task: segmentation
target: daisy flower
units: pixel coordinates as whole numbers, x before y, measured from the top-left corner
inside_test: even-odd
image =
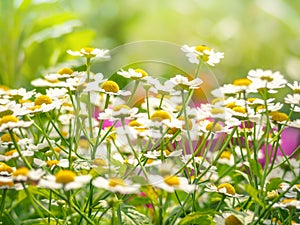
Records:
[[[249,70],[247,78],[253,82],[249,85],[249,88],[250,92],[256,92],[260,89],[266,88],[268,89],[270,93],[275,93],[278,92],[272,89],[275,89],[284,88],[287,83],[287,82],[284,78],[284,76],[277,71],[278,72],[273,72],[270,70],[266,70],[259,69],[255,70]]]
[[[148,75],[148,73],[142,69],[135,69],[129,68],[128,71],[126,71],[122,69],[122,70],[116,73],[126,78],[129,78],[135,80],[147,77]]]
[[[298,94],[300,93],[300,82],[296,81],[295,80],[293,84],[288,83],[287,85],[292,89],[295,94],[299,93]]]
[[[117,192],[123,194],[130,194],[139,193],[140,185],[138,184],[132,184],[128,181],[126,179],[126,181],[121,178],[117,177],[113,177],[108,179],[106,179],[102,177],[96,177],[92,182],[93,185],[98,188],[102,188],[109,191],[113,192]]]
[[[223,183],[217,186],[216,186],[213,184],[207,185],[207,188],[204,190],[208,192],[213,192],[217,193],[231,197],[233,197],[238,198],[242,196],[242,195],[237,194],[234,187],[229,183]]]
[[[21,120],[17,117],[12,115],[6,115],[8,116],[3,116],[0,120],[0,132],[2,132],[6,130],[11,130],[15,128],[25,128],[30,127],[33,123],[35,121],[25,121]]]
[[[186,53],[186,55],[188,58],[189,62],[197,64],[199,64],[200,60],[207,63],[208,65],[213,66],[221,61],[219,60],[225,57],[223,52],[215,52],[214,49],[212,49],[208,47],[203,45],[199,46],[191,46],[183,45],[181,48],[182,51]]]
[[[175,86],[174,88],[179,90],[198,89],[199,87],[203,82],[200,78],[192,79],[194,80],[189,81],[188,78],[181,75],[176,75],[176,76],[171,78],[170,80]]]
[[[51,189],[65,189],[66,191],[80,188],[86,184],[90,182],[91,178],[92,178],[91,175],[85,175],[77,176],[76,173],[70,170],[59,170],[61,171],[57,172],[55,176],[53,175],[47,175],[39,181],[39,187]]]
[[[108,59],[110,58],[109,54],[109,50],[104,49],[100,49],[96,48],[87,47],[82,49],[78,51],[67,50],[67,53],[73,56],[80,56],[88,58],[93,58]]]
[[[131,92],[129,91],[120,90],[119,86],[116,82],[109,80],[108,80],[101,84],[100,89],[97,91],[108,94],[109,95],[118,95],[127,96],[131,94]]]
[[[159,175],[149,175],[148,180],[149,178],[149,183],[153,186],[164,190],[168,192],[173,192],[176,190],[180,190],[190,193],[194,191],[196,187],[192,184],[189,184],[188,180],[184,177],[180,177],[173,175],[168,175],[163,177]]]

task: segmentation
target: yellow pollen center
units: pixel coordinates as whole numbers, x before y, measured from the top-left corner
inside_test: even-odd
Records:
[[[3,116],[0,120],[0,126],[3,124],[5,124],[9,122],[15,122],[15,123],[19,121],[19,120],[16,116],[10,115],[5,115],[7,116]]]
[[[160,122],[164,120],[168,120],[171,121],[171,115],[166,111],[162,110],[158,110],[156,111],[151,115],[150,119],[153,121],[158,121]]]
[[[229,160],[230,160],[231,154],[229,151],[223,151],[220,156],[220,158],[225,158]]]
[[[73,70],[69,68],[63,68],[59,70],[58,73],[58,74],[63,75],[64,74],[68,74],[69,75],[73,73]]]
[[[205,129],[208,131],[211,130],[214,132],[221,131],[222,130],[222,126],[218,123],[217,123],[212,122],[208,123]]]
[[[164,151],[167,156],[171,154],[171,152],[167,149],[164,150]]]
[[[61,152],[61,148],[57,147],[54,147],[53,149],[56,153],[60,153]]]
[[[119,91],[119,87],[117,83],[113,81],[107,80],[109,81],[105,81],[101,86],[101,88],[105,90],[105,92],[109,92],[116,93]]]
[[[37,97],[34,102],[35,106],[41,106],[43,104],[50,104],[52,103],[52,99],[49,97],[45,95],[41,95]]]
[[[224,100],[224,98],[216,98],[211,101],[211,102],[213,105]]]
[[[180,181],[178,177],[176,176],[167,176],[164,178],[164,182],[169,185],[172,186],[176,186],[180,185]]]
[[[273,121],[280,122],[287,121],[289,118],[287,114],[281,112],[273,111],[275,112],[270,112],[270,115]]]
[[[291,199],[286,198],[282,200],[282,204],[286,204],[291,203],[295,201],[297,201],[297,199],[295,199],[291,198]]]
[[[138,127],[142,126],[142,124],[137,122],[136,120],[133,120],[129,122],[128,125],[132,127]]]
[[[243,225],[243,224],[236,216],[232,215],[228,216],[225,220],[225,225]]]
[[[13,171],[13,169],[9,166],[6,164],[2,162],[0,162],[0,172],[5,172],[12,173]]]
[[[148,75],[148,73],[142,69],[135,69],[135,72],[140,73],[142,74],[142,78],[145,77],[149,76]]]
[[[15,149],[12,150],[8,151],[3,154],[6,156],[11,156],[16,152],[18,151]]]
[[[90,47],[86,47],[84,48],[83,48],[86,53],[90,54],[94,49],[95,48]]]
[[[223,114],[224,112],[225,111],[219,108],[213,108],[209,111],[213,114]]]
[[[125,183],[123,179],[122,178],[118,178],[117,177],[113,178],[110,178],[109,181],[109,186],[114,187],[118,185],[121,186],[125,186]]]
[[[195,50],[202,53],[206,50],[210,51],[211,49],[208,47],[204,45],[199,45],[201,46],[197,46],[196,45]]]
[[[236,193],[235,189],[234,188],[231,184],[227,183],[222,183],[224,184],[220,184],[217,188],[218,191],[223,188],[226,188],[226,193],[233,195],[237,194]]]
[[[59,164],[59,161],[57,160],[47,160],[46,162],[47,166],[51,168],[53,166]]]
[[[12,139],[10,134],[8,133],[4,134],[1,136],[1,141],[6,142],[12,142]],[[18,142],[19,140],[18,135],[17,137],[14,133],[13,135],[14,139]]]
[[[260,79],[263,80],[267,80],[265,81],[270,82],[274,80],[272,77],[266,76],[261,76]]]
[[[244,107],[236,106],[237,107],[233,107],[232,110],[239,113],[245,114],[246,113],[246,109]]]
[[[93,160],[93,164],[97,166],[106,166],[107,164],[105,160],[101,158],[96,158]]]
[[[188,128],[190,131],[192,129],[193,125],[193,124],[190,118],[187,118],[188,126],[187,126],[185,122],[187,122],[184,120],[186,120],[184,116],[180,116],[179,118],[178,116],[178,120],[183,121],[184,122],[182,126],[182,128],[186,130]]]
[[[29,174],[29,169],[25,167],[21,167],[23,168],[20,168],[13,172],[12,175],[13,176],[17,177],[18,176],[27,176],[28,172]]]
[[[66,184],[74,181],[76,176],[76,175],[73,171],[67,170],[62,170],[58,172],[55,177],[56,177],[56,182],[59,183]]]
[[[248,86],[253,82],[247,78],[239,78],[241,79],[237,79],[233,81],[233,85],[238,86]]]
[[[122,109],[126,109],[130,110],[130,107],[126,105],[122,104],[118,105],[117,105],[113,107],[113,111],[116,111],[114,112],[119,111]]]
[[[149,157],[146,161],[146,164],[150,164],[154,162],[154,159],[150,158]]]
[[[78,143],[78,146],[81,148],[85,149],[89,149],[90,145],[89,141],[86,139],[85,138],[81,138]]]
[[[235,102],[231,102],[226,104],[226,108],[230,108],[231,109],[237,106]]]
[[[248,98],[247,101],[251,103],[252,103],[258,98]]]

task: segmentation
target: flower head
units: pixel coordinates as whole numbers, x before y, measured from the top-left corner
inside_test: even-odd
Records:
[[[73,56],[80,56],[88,58],[93,58],[108,59],[110,58],[109,54],[108,56],[109,50],[100,49],[96,48],[86,47],[87,48],[83,48],[79,51],[77,51],[67,50],[67,53]]]

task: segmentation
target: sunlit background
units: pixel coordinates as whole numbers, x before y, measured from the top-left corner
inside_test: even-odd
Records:
[[[145,1],[141,0],[63,0],[57,1],[35,0],[0,0],[0,83],[14,88],[30,86],[30,80],[42,76],[44,72],[75,59],[66,54],[67,49],[76,50],[86,46],[90,46],[108,49],[114,49],[121,45],[137,41],[148,40],[164,41],[178,45],[200,45],[205,44],[218,51],[225,52],[225,59],[212,71],[218,78],[220,83],[229,82],[238,77],[245,76],[250,69],[262,68],[281,71],[289,81],[294,80],[299,80],[300,62],[300,1],[266,0],[229,0],[225,1],[213,0],[168,0],[164,1],[158,0]]]

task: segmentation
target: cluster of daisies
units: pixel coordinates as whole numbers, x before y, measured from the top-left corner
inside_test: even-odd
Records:
[[[54,220],[57,224],[185,224],[237,224],[300,224],[300,168],[296,153],[299,149],[300,107],[300,82],[289,83],[281,73],[263,69],[251,70],[245,78],[237,79],[212,91],[213,101],[200,103],[196,108],[192,101],[196,90],[201,88],[203,82],[199,76],[199,71],[189,77],[178,74],[163,82],[141,68],[121,68],[116,75],[133,83],[131,90],[121,90],[118,79],[112,80],[102,73],[92,73],[89,68],[94,59],[110,60],[109,51],[93,48],[84,48],[79,51],[67,51],[70,55],[82,57],[86,60],[86,71],[74,71],[70,68],[65,68],[32,81],[35,90],[0,88],[0,186],[2,199],[0,203],[0,218],[18,220],[18,207],[28,199],[33,210],[23,219],[44,218],[49,223]],[[204,64],[215,67],[225,55],[206,46],[191,46],[183,45],[182,49],[189,61],[199,68]],[[281,103],[274,96],[283,88],[288,86],[290,90]],[[28,197],[18,200],[6,193],[17,192]],[[283,138],[288,129],[293,129],[293,137]],[[286,145],[290,138],[294,139],[295,145]]]

